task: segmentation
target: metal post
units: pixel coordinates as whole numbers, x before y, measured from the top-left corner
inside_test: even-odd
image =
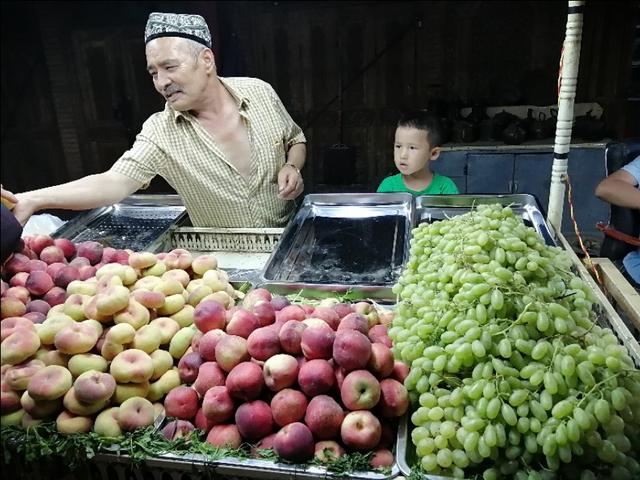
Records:
[[[579,67],[584,1],[569,1],[565,38],[561,56],[558,83],[558,111],[556,127],[554,150],[554,159],[552,169],[548,208],[548,222],[557,233],[561,230],[565,191],[564,178],[567,172],[571,137],[574,113],[574,102],[577,86],[577,79]]]

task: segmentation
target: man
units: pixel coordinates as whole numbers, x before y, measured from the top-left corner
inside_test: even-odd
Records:
[[[622,207],[640,210],[640,156],[613,173],[599,183],[595,191],[595,195],[599,198],[609,203]],[[623,262],[626,271],[636,284],[640,284],[640,251],[636,250],[629,253],[624,257]]]
[[[18,194],[14,214],[23,225],[35,211],[51,208],[81,210],[113,204],[147,185],[157,173],[165,178],[180,195],[195,226],[230,227],[276,227],[285,225],[294,210],[293,200],[300,195],[304,186],[300,171],[305,163],[306,150],[304,134],[288,113],[272,87],[265,82],[252,78],[221,78],[217,76],[215,60],[211,47],[211,36],[205,20],[199,15],[163,13],[151,13],[146,26],[145,35],[147,66],[155,88],[167,101],[164,111],[152,115],[144,124],[133,145],[108,171],[60,185]]]
[[[0,242],[0,263],[4,263],[18,249],[22,232],[22,227],[13,214],[10,209],[17,200],[11,193],[7,191],[0,184],[0,196],[2,199],[0,206],[0,225],[1,229]]]

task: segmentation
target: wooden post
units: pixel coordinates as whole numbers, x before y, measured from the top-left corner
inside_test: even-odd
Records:
[[[557,232],[561,231],[565,189],[564,181],[568,168],[568,156],[570,148],[574,111],[574,102],[577,86],[577,80],[579,64],[583,18],[584,1],[569,1],[565,39],[560,60],[558,103],[558,112],[556,126],[554,152],[548,208],[548,221]]]

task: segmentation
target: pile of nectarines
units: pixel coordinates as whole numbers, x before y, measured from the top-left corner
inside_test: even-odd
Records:
[[[200,302],[219,305],[222,310],[233,306],[240,293],[232,287],[225,272],[217,269],[216,258],[205,255],[194,258],[188,251],[179,249],[159,254],[105,248],[97,242],[74,243],[41,235],[26,238],[21,252],[16,254],[3,266],[1,340],[1,399],[2,425],[32,425],[54,418],[61,433],[95,431],[108,437],[118,437],[123,432],[150,425],[163,407],[161,402],[167,392],[184,382],[177,365],[189,348],[195,332],[194,315]]]
[[[405,413],[409,405],[408,393],[402,383],[408,372],[406,365],[394,359],[387,330],[392,314],[375,308],[369,303],[345,304],[333,299],[322,300],[319,305],[291,304],[286,298],[275,296],[265,289],[257,288],[247,294],[240,305],[225,309],[218,301],[204,300],[194,310],[194,323],[198,330],[192,338],[191,351],[183,356],[177,368],[183,384],[169,391],[164,401],[166,415],[177,419],[166,426],[163,433],[169,438],[186,435],[197,427],[207,432],[207,441],[213,445],[237,448],[244,442],[254,445],[254,454],[259,449],[273,449],[282,458],[293,461],[305,461],[315,456],[323,461],[338,457],[347,451],[376,452],[371,463],[375,467],[393,465],[393,456],[390,449],[393,442],[396,419]]]

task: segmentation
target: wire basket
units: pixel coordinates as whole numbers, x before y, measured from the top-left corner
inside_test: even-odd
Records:
[[[170,234],[172,247],[186,249],[193,252],[235,252],[258,253],[271,253],[276,247],[284,228],[216,228],[194,227],[179,227],[171,230]]]

